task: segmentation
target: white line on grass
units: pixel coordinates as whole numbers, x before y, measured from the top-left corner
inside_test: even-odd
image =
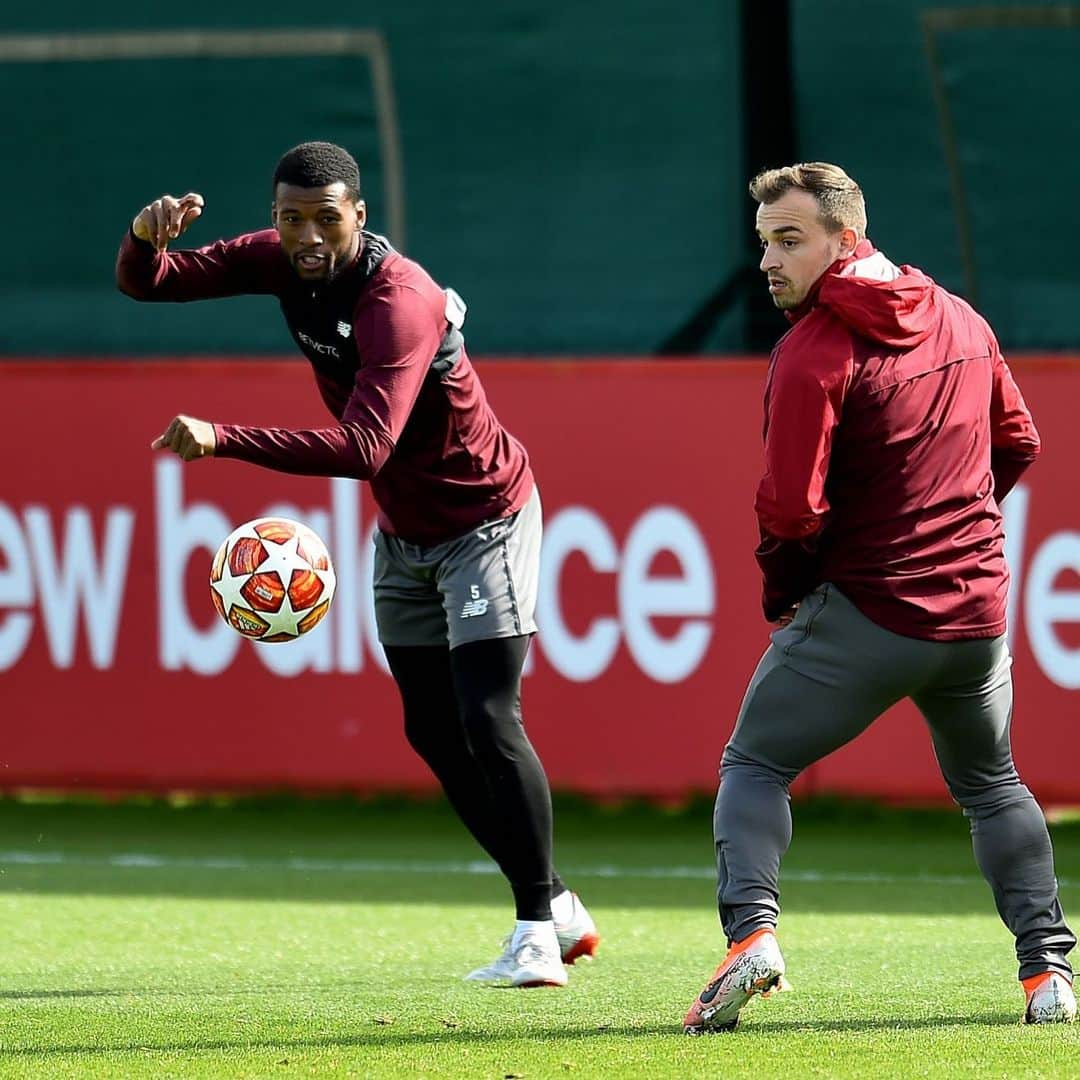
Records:
[[[108,855],[78,855],[61,852],[14,851],[0,851],[0,873],[8,866],[71,866],[128,869],[171,870],[279,871],[364,874],[383,873],[474,875],[496,875],[499,869],[489,861],[441,861],[289,858],[285,859],[252,859],[240,857],[202,857],[166,856],[144,853],[120,853]],[[982,878],[975,875],[895,874],[864,872],[792,870],[781,872],[784,881],[814,884],[850,883],[891,885],[904,884],[955,886],[982,885]],[[592,865],[564,867],[565,872],[574,877],[712,880],[716,875],[711,866],[632,866]],[[1061,886],[1070,887],[1076,883],[1068,879],[1058,879]]]

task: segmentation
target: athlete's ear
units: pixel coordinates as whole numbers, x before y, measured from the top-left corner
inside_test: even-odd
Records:
[[[277,210],[276,201],[272,201],[271,206],[271,222],[273,227],[276,228],[278,223],[277,220],[278,214]]]
[[[840,233],[840,257],[846,258],[852,254],[859,241],[858,236],[855,230],[851,228],[843,228]]]
[[[366,205],[365,200],[357,200],[355,205],[357,216],[357,223],[356,227],[358,232],[362,228],[366,222]]]

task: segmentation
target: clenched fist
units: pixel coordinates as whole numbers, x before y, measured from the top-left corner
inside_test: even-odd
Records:
[[[136,237],[151,244],[159,251],[164,251],[171,240],[180,236],[194,220],[200,216],[205,204],[201,194],[190,192],[179,198],[164,194],[141,210],[132,223],[132,229]]]
[[[216,437],[212,423],[181,415],[174,418],[165,431],[151,443],[151,449],[165,449],[174,451],[182,460],[187,461],[213,455],[216,445]]]

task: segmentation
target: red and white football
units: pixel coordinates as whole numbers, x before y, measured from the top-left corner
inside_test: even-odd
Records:
[[[211,565],[210,594],[217,612],[239,633],[257,642],[278,643],[294,640],[316,626],[325,617],[335,592],[336,578],[328,550],[318,535],[305,524],[285,518],[269,517],[252,520],[238,527],[222,543]]]

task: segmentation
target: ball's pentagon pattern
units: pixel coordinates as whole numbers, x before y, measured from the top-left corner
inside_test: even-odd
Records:
[[[316,626],[328,612],[337,585],[332,563],[324,543],[311,528],[285,517],[259,518],[238,527],[222,544],[211,563],[209,592],[216,611],[238,633],[260,643],[278,643],[294,640]]]

